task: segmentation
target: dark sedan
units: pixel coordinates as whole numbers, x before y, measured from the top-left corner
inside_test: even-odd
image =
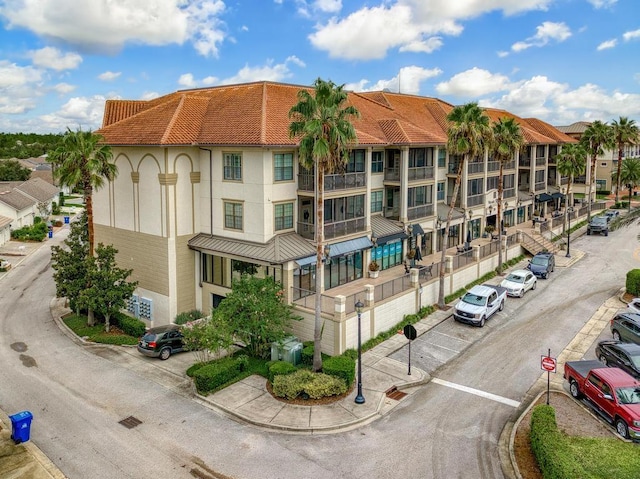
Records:
[[[625,343],[613,340],[606,340],[598,343],[596,350],[596,355],[603,364],[610,367],[617,367],[640,379],[640,345],[633,343]]]

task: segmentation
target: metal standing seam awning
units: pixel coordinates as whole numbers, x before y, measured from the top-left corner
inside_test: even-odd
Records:
[[[369,249],[373,247],[373,242],[366,236],[333,244],[329,244],[330,252],[330,257],[338,257],[355,251],[359,251],[365,249]],[[316,262],[317,256],[315,255],[295,260],[299,267],[314,263]]]
[[[419,223],[416,223],[411,225],[413,229],[412,230],[412,234],[415,236],[419,235],[423,235],[425,233],[423,228],[422,227]]]
[[[379,238],[376,238],[376,242],[377,246],[382,246],[386,244],[390,243],[398,239],[403,239],[407,237],[407,234],[403,232],[399,232],[384,236],[383,236]]]
[[[536,199],[539,203],[542,203],[552,201],[554,198],[550,195],[546,193],[543,193],[539,195],[538,196]]]
[[[556,199],[563,198],[565,195],[559,192],[555,192],[551,194],[552,199]]]

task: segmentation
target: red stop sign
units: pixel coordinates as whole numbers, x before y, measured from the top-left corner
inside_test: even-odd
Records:
[[[541,368],[546,371],[553,372],[555,372],[556,368],[556,359],[552,357],[548,356],[542,356],[541,361]]]

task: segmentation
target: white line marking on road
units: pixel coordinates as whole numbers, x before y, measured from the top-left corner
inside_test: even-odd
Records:
[[[520,402],[512,400],[507,398],[483,391],[436,378],[432,378],[432,382],[448,387],[472,394],[492,400],[516,408],[520,406]]]

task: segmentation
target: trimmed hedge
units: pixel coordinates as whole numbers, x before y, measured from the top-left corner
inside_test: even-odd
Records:
[[[301,361],[303,365],[312,366],[313,362],[314,342],[312,341],[304,341],[303,344],[303,348],[301,352]],[[330,356],[322,352],[321,356],[323,361]]]
[[[294,399],[299,397],[317,399],[324,397],[342,394],[348,390],[346,383],[342,379],[322,373],[314,373],[305,369],[301,369],[291,374],[275,376],[272,388],[274,395],[288,399]]]
[[[322,369],[324,373],[342,379],[349,388],[353,383],[355,378],[355,360],[345,355],[341,355],[328,358],[323,361]]]
[[[133,337],[138,338],[142,337],[146,331],[146,327],[145,323],[136,318],[127,315],[123,313],[114,314],[112,319],[115,324],[126,334]]]
[[[203,318],[205,316],[203,312],[197,309],[194,309],[189,311],[183,312],[176,315],[174,322],[175,324],[182,325],[195,320]]]
[[[275,377],[279,375],[287,375],[297,371],[297,367],[292,364],[284,361],[275,361],[269,366],[268,373],[268,380],[273,384]]]
[[[543,476],[546,479],[564,479],[571,478],[590,479],[594,477],[585,471],[581,464],[571,452],[570,448],[566,447],[564,437],[557,427],[555,416],[555,410],[550,406],[543,403],[534,407],[531,417],[531,427],[530,434],[531,446]]]
[[[640,269],[633,269],[628,272],[626,278],[625,289],[626,287],[626,292],[635,296],[640,296]]]
[[[197,369],[193,374],[194,381],[199,394],[207,394],[213,391],[236,378],[236,376],[246,368],[246,361],[243,361],[242,358],[226,358],[216,362],[207,364]]]

